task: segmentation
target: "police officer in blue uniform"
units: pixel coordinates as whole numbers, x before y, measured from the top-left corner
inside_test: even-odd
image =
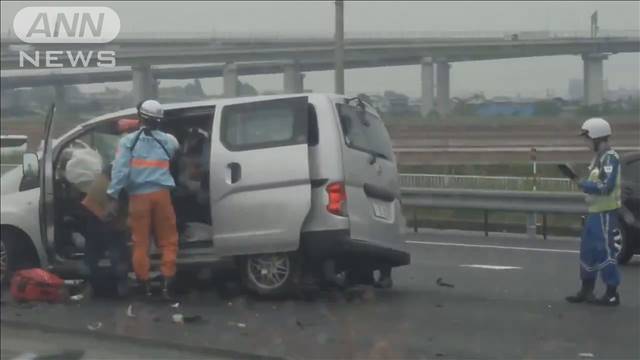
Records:
[[[589,213],[584,226],[580,248],[580,274],[582,286],[576,295],[569,296],[565,299],[571,303],[578,303],[585,302],[607,306],[617,306],[620,302],[618,287],[620,283],[620,276],[617,265],[616,257],[618,249],[614,246],[614,238],[620,235],[618,220],[618,210],[621,206],[621,185],[620,162],[619,155],[610,147],[608,140],[611,133],[611,128],[608,122],[600,118],[591,118],[584,122],[581,129],[581,135],[585,137],[595,155],[589,167],[589,173],[587,178],[579,182],[579,187],[586,195]],[[596,298],[593,293],[598,272],[606,286],[606,293],[600,298]]]

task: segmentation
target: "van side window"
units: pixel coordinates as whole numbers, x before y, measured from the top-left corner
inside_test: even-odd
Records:
[[[390,137],[381,119],[377,116],[367,111],[363,111],[354,106],[343,104],[336,104],[345,140],[346,145],[354,149],[362,151],[390,160],[393,156]]]
[[[224,107],[221,120],[221,141],[229,150],[238,151],[262,148],[303,144],[307,142],[307,125],[308,110],[306,100],[302,101],[298,98],[284,100],[264,101],[255,103],[231,105]]]
[[[313,146],[318,145],[319,141],[319,134],[317,114],[315,108],[312,104],[308,104],[308,145]]]

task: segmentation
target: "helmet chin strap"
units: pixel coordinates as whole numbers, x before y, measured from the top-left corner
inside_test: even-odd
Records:
[[[607,141],[608,140],[605,136],[604,138],[601,138],[593,139],[593,145],[594,143],[593,149],[594,147],[594,152],[598,153],[599,152],[602,150],[603,146]]]

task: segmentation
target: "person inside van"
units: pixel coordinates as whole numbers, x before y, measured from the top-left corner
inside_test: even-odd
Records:
[[[178,166],[177,187],[173,198],[176,211],[179,233],[182,234],[186,231],[188,223],[197,223],[210,224],[209,196],[208,189],[202,185],[203,183],[208,172],[208,157],[204,159],[204,149],[207,148],[208,140],[208,134],[199,128],[190,128],[181,144],[180,158]]]

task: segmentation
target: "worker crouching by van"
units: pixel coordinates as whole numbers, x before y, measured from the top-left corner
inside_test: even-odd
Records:
[[[89,272],[89,281],[93,290],[94,294],[101,296],[126,296],[129,292],[127,277],[129,270],[129,257],[126,237],[127,231],[126,212],[121,211],[114,217],[107,219],[109,201],[106,195],[106,191],[110,183],[109,179],[111,167],[107,166],[102,173],[98,174],[89,188],[86,195],[82,201],[82,208],[86,239],[85,254],[85,262]],[[100,266],[100,262],[104,257],[106,251],[110,264],[105,270]]]
[[[175,214],[171,199],[170,191],[176,184],[170,172],[170,161],[179,147],[179,143],[174,136],[163,132],[158,129],[164,115],[162,107],[156,100],[146,100],[138,107],[138,116],[143,125],[141,129],[121,139],[118,146],[118,152],[114,161],[110,185],[107,192],[111,199],[110,213],[113,214],[117,208],[117,197],[122,189],[126,189],[129,195],[129,224],[131,229],[133,242],[132,259],[134,271],[145,295],[150,297],[149,271],[150,263],[148,255],[150,236],[152,232],[162,255],[161,273],[164,279],[162,292],[165,298],[171,298],[172,286],[176,271],[176,260],[178,248],[178,237]]]

